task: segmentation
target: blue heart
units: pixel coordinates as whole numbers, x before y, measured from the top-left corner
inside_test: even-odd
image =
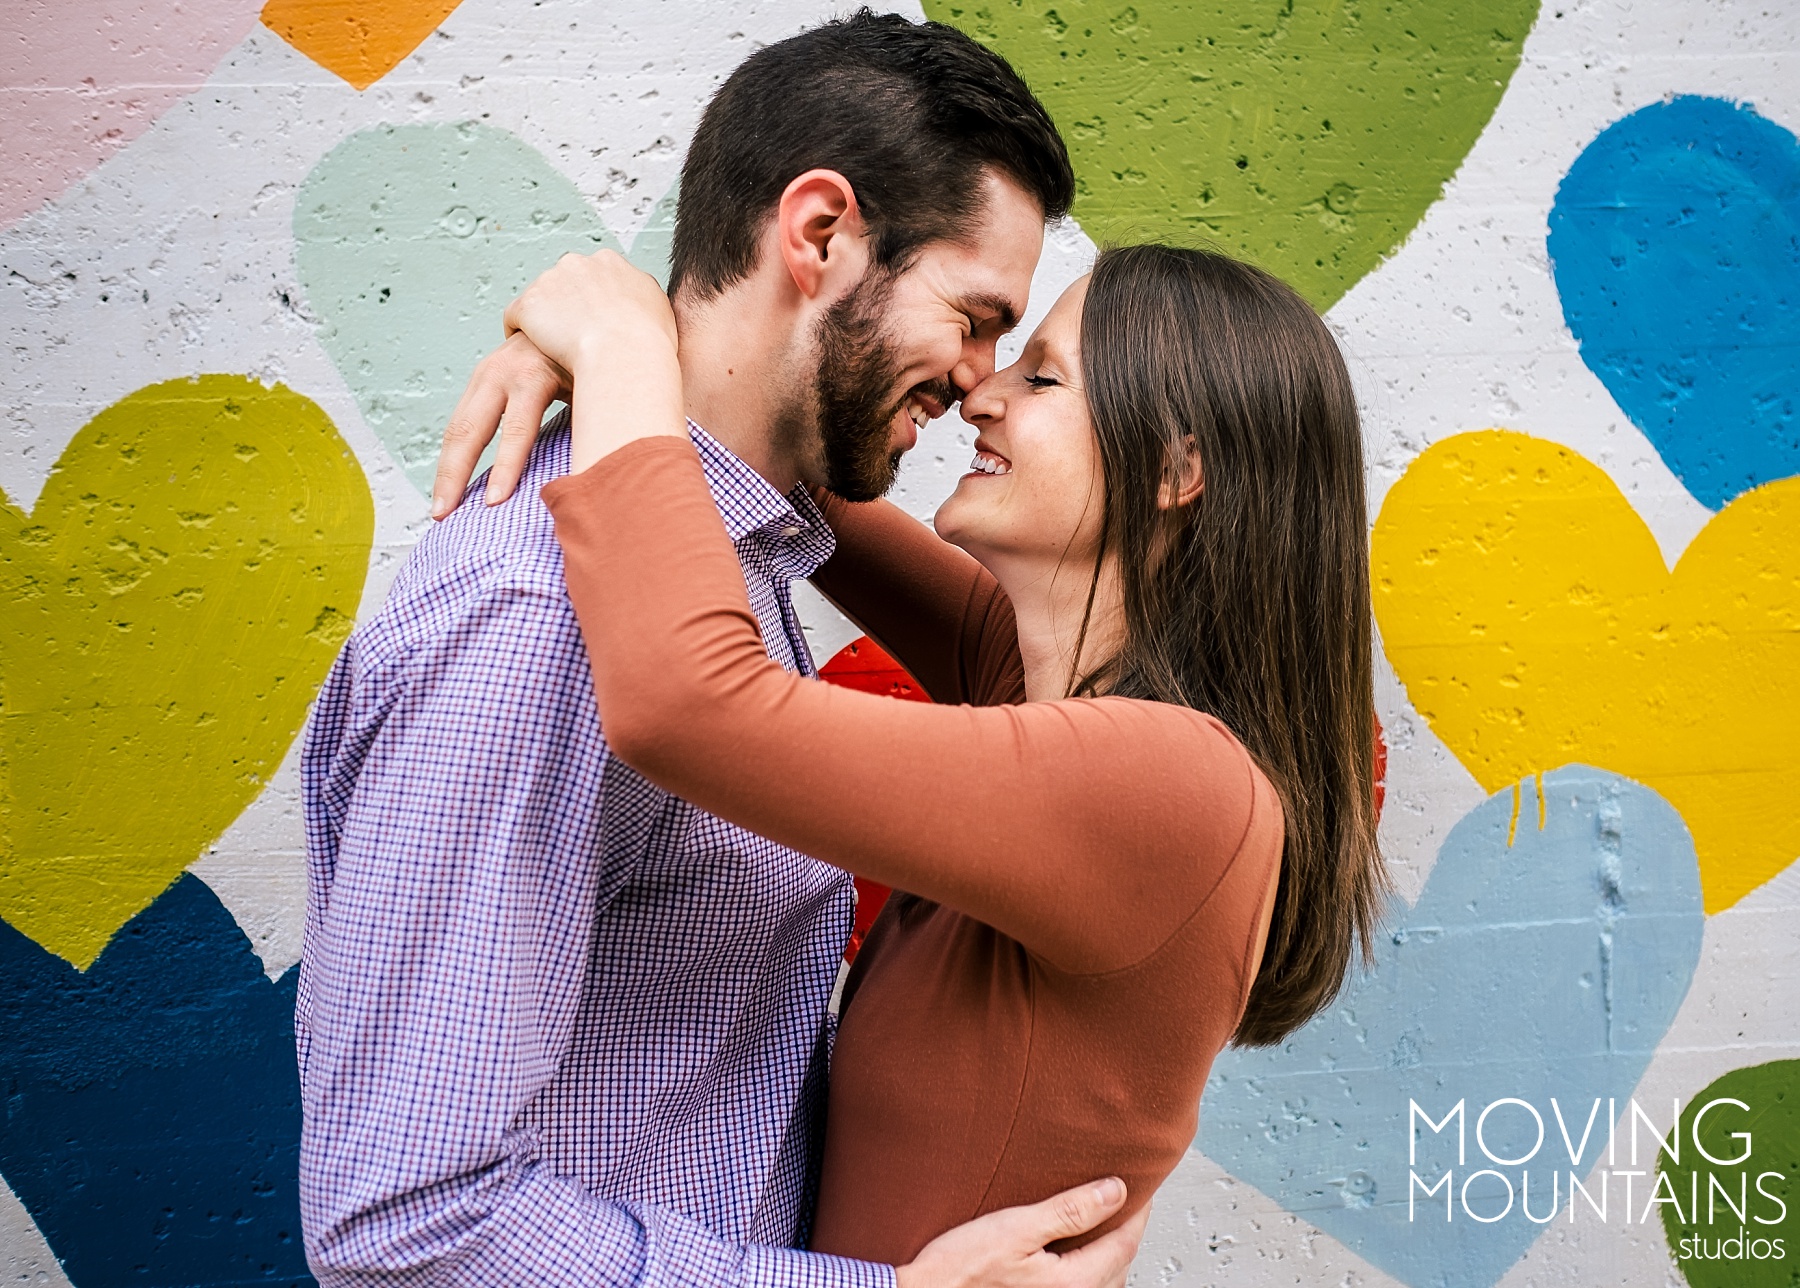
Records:
[[[6,1092],[4,1133],[0,1133],[0,1171],[33,1217],[76,1288],[128,1284],[159,1288],[311,1284],[302,1249],[297,1190],[300,1107],[292,1022],[297,971],[271,983],[238,926],[203,881],[186,874],[120,931],[85,975],[0,922],[0,1085]]]
[[[1628,1098],[1687,992],[1702,941],[1703,911],[1694,846],[1679,815],[1656,794],[1628,779],[1574,765],[1544,776],[1544,827],[1534,787],[1495,795],[1460,821],[1447,838],[1419,903],[1389,915],[1372,971],[1351,981],[1335,1004],[1278,1049],[1230,1050],[1220,1055],[1205,1094],[1198,1147],[1224,1167],[1403,1282],[1424,1288],[1487,1288],[1519,1258],[1543,1228],[1513,1210],[1501,1221],[1443,1220],[1442,1190],[1409,1221],[1409,1111],[1413,1100],[1436,1121],[1463,1100],[1469,1157],[1460,1167],[1448,1131],[1440,1138],[1426,1131],[1415,1169],[1426,1187],[1452,1167],[1459,1192],[1469,1172],[1488,1166],[1474,1143],[1475,1118],[1493,1101],[1512,1096],[1533,1104],[1549,1123],[1544,1150],[1532,1163],[1532,1208],[1540,1217],[1550,1205],[1550,1169],[1560,1162],[1564,1192],[1569,1168],[1549,1106],[1557,1097],[1577,1144],[1593,1099]],[[1501,1156],[1519,1157],[1530,1144],[1530,1118],[1513,1106],[1487,1123],[1486,1141]],[[1491,1216],[1505,1196],[1483,1194],[1498,1183],[1484,1178],[1468,1195],[1472,1211]],[[1577,1173],[1585,1177],[1607,1135],[1604,1106]]]
[[[1582,357],[1695,498],[1713,510],[1760,483],[1800,474],[1800,148],[1794,135],[1748,109],[1715,98],[1684,96],[1637,111],[1609,127],[1583,151],[1562,182],[1549,218],[1549,250],[1567,324],[1580,345]]]

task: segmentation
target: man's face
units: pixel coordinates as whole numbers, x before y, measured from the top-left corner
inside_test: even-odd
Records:
[[[1035,201],[1013,182],[989,174],[987,205],[979,224],[962,243],[931,243],[896,277],[876,268],[820,316],[815,333],[817,366],[812,394],[819,446],[816,476],[808,479],[851,501],[869,500],[884,494],[893,483],[902,455],[916,443],[919,429],[994,372],[996,343],[1026,311],[1030,281],[1042,247],[1043,217]]]

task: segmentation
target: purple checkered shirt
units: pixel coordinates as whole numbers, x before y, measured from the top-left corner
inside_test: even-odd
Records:
[[[892,1269],[796,1251],[810,1220],[830,1037],[826,1007],[853,914],[850,877],[665,795],[607,752],[582,637],[563,582],[562,555],[538,489],[569,469],[566,420],[540,440],[515,499],[496,508],[465,504],[417,545],[378,616],[354,632],[324,685],[306,733],[302,763],[309,864],[308,910],[296,1022],[304,1106],[300,1194],[309,1259],[322,1284],[370,1286],[893,1285]],[[786,496],[696,427],[691,427],[772,657],[793,671],[813,671],[788,591],[831,553],[832,535],[803,489]]]

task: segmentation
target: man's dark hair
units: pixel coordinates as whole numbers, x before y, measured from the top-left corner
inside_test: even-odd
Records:
[[[985,203],[981,172],[994,169],[1036,199],[1048,220],[1066,215],[1075,191],[1066,148],[1047,112],[1006,61],[951,26],[862,10],[763,48],[735,69],[705,109],[682,171],[669,286],[707,299],[749,275],[757,261],[757,237],[788,183],[811,168],[834,169],[850,182],[871,235],[874,264],[891,272],[902,271],[923,245],[964,237]]]

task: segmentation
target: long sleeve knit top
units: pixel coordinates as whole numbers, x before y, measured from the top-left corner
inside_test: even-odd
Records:
[[[601,719],[614,753],[669,792],[783,844],[907,892],[890,901],[862,949],[848,985],[835,1055],[813,1249],[902,1265],[937,1234],[969,1218],[1111,1173],[1125,1179],[1132,1197],[1107,1229],[1148,1200],[1191,1142],[1208,1068],[1239,1022],[1258,963],[1283,842],[1278,795],[1236,739],[1214,717],[1176,705],[1113,697],[1026,703],[1011,606],[980,565],[890,505],[831,506],[840,548],[817,581],[911,671],[938,705],[909,703],[809,682],[770,662],[692,443],[666,436],[637,441],[543,490],[565,553],[566,581],[589,648]]]

